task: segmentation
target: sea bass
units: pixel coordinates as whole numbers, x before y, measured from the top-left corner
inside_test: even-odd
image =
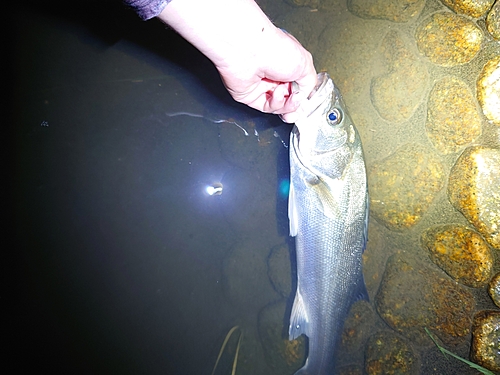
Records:
[[[318,84],[306,103],[301,106],[304,110],[303,116],[296,122],[291,134],[290,145],[290,159],[291,173],[288,211],[291,236],[295,237],[297,266],[297,288],[290,319],[289,335],[290,341],[304,333],[308,338],[308,356],[305,364],[295,375],[332,375],[334,370],[334,355],[342,333],[344,322],[353,302],[359,299],[368,299],[362,271],[362,254],[365,249],[367,238],[368,200],[366,171],[360,137],[347,112],[339,91],[327,73],[319,73]]]

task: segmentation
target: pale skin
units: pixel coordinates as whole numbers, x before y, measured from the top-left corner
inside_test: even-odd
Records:
[[[227,89],[235,100],[266,113],[279,114],[285,122],[295,122],[300,112],[300,104],[309,94],[316,84],[316,72],[311,54],[292,36],[273,25],[254,0],[172,0],[157,17],[174,29],[212,61],[218,70]],[[298,89],[292,87],[292,82],[298,83]]]

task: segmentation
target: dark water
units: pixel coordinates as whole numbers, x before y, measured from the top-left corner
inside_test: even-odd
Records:
[[[41,372],[83,374],[210,374],[225,333],[242,318],[241,307],[231,303],[223,292],[223,260],[239,235],[224,216],[220,205],[237,204],[239,197],[225,203],[204,193],[204,187],[227,176],[235,168],[221,156],[219,125],[199,118],[165,116],[167,112],[190,111],[214,118],[232,118],[243,122],[255,117],[253,122],[261,130],[281,123],[238,105],[228,96],[210,62],[175,34],[156,21],[143,22],[119,3],[85,2],[78,10],[30,5],[20,6],[12,12],[14,32],[14,87],[11,106],[13,130],[9,141],[14,157],[11,165],[13,196],[8,202],[13,212],[9,219],[15,245],[9,247],[9,254],[15,254],[15,262],[8,270],[14,274],[5,287],[13,316],[11,348],[17,353],[16,374],[35,367]],[[245,178],[239,191],[258,189],[252,179]],[[275,170],[278,156],[275,151],[268,162]],[[281,134],[286,137],[287,128],[280,127]]]

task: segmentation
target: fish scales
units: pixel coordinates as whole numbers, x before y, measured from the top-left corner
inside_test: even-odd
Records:
[[[319,73],[318,85],[304,107],[304,114],[296,123],[291,133],[290,148],[290,159],[291,171],[289,201],[290,234],[295,237],[297,266],[297,289],[290,319],[289,335],[292,340],[304,333],[308,338],[308,356],[305,364],[295,375],[328,375],[334,372],[334,354],[342,333],[343,325],[352,304],[357,299],[368,299],[362,272],[362,254],[366,246],[367,234],[368,201],[366,171],[360,138],[347,112],[339,92],[327,73]]]

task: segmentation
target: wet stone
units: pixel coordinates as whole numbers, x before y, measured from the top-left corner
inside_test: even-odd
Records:
[[[341,340],[341,352],[340,357],[347,357],[352,358],[354,353],[359,353],[362,347],[362,345],[366,340],[375,320],[375,314],[369,302],[361,300],[355,303],[354,303],[346,320],[344,323],[343,331]]]
[[[285,0],[286,2],[287,3],[293,6],[300,7],[309,7],[315,9],[317,9],[320,4],[320,0]]]
[[[491,7],[496,0],[441,0],[443,4],[447,6],[455,12],[461,14],[476,18],[483,16]]]
[[[496,306],[500,307],[500,272],[496,274],[495,274],[490,281],[488,287],[488,292],[489,294]]]
[[[320,36],[317,43],[318,47],[314,56],[318,69],[328,71],[335,83],[339,88],[345,101],[350,107],[360,105],[365,107],[365,95],[369,93],[370,82],[373,76],[373,63],[377,56],[380,43],[386,33],[382,27],[355,16],[347,12],[332,12],[329,16],[329,24]],[[317,35],[314,31],[313,35]]]
[[[498,40],[500,40],[500,3],[498,0],[493,7],[492,7],[487,16],[486,20],[486,24],[488,32],[492,35],[492,37]]]
[[[371,83],[371,96],[372,102],[377,111],[382,118],[390,122],[401,122],[409,119],[415,111],[423,98],[428,81],[428,73],[426,68],[405,45],[405,43],[397,32],[391,31],[384,37],[381,47],[382,56],[384,61],[383,65],[388,67],[388,73],[374,78]]]
[[[478,313],[474,316],[474,321],[472,331],[471,360],[480,365],[493,371],[500,371],[500,311],[490,311],[486,310]]]
[[[428,137],[434,146],[440,153],[447,154],[456,152],[472,142],[481,135],[481,117],[474,98],[466,84],[462,81],[453,77],[445,77],[436,83],[430,93],[428,103],[428,109],[426,125],[426,132]]]
[[[452,168],[449,176],[448,191],[449,200],[456,209],[461,212],[474,227],[486,240],[494,248],[500,249],[500,149],[490,148],[483,146],[473,146],[466,149],[458,159]]]
[[[430,228],[422,234],[422,243],[428,249],[431,260],[455,280],[467,286],[474,287],[480,287],[484,286],[488,283],[491,276],[494,259],[488,245],[480,235],[474,231],[463,226],[451,224]]]
[[[368,375],[401,374],[419,374],[420,365],[418,356],[408,342],[394,333],[387,331],[383,331],[375,334],[370,337],[366,345],[365,356],[365,370]]]
[[[486,63],[481,72],[477,82],[477,96],[483,112],[486,118],[495,124],[500,126],[500,56],[497,56]]]
[[[362,368],[358,366],[354,365],[350,365],[348,366],[344,366],[339,368],[338,371],[338,375],[362,375],[364,374]]]
[[[395,22],[406,22],[414,17],[419,15],[423,8],[425,1],[421,0],[372,0],[368,1],[364,0],[348,0],[347,5],[350,12],[361,18],[374,19],[383,19]]]
[[[256,171],[248,171],[237,168],[230,168],[222,177],[220,182],[223,187],[222,194],[217,197],[224,217],[227,222],[237,233],[253,237],[255,233],[269,234],[273,233],[272,229],[276,224],[274,213],[276,209],[276,181],[270,174],[264,175]]]
[[[380,287],[375,299],[377,310],[384,321],[392,328],[419,346],[430,345],[431,341],[425,332],[424,327],[435,331],[445,343],[454,344],[461,343],[469,333],[471,324],[471,317],[474,310],[475,304],[473,295],[464,287],[450,279],[445,273],[421,261],[406,254],[395,254],[389,258]]]
[[[274,288],[279,294],[285,298],[290,297],[292,285],[291,274],[291,267],[289,249],[285,243],[272,247],[267,263],[268,267],[268,275]]]
[[[261,277],[258,275],[265,275],[266,271],[265,259],[267,255],[259,253],[259,249],[263,248],[265,244],[252,237],[251,239],[242,239],[233,246],[229,255],[224,259],[223,266],[223,281],[224,293],[234,306],[238,307],[243,311],[251,311],[257,308],[259,309],[266,305],[271,301],[275,300],[279,296],[274,290],[266,277]]]
[[[442,189],[444,182],[444,173],[443,168],[437,157],[418,144],[407,144],[385,159],[373,165],[369,170],[370,209],[374,218],[391,230],[399,231],[413,226],[422,218],[433,201],[436,194]]]
[[[283,336],[283,318],[286,313],[286,303],[284,300],[264,307],[260,312],[258,318],[258,330],[267,364],[273,369],[275,374],[293,374],[304,364],[306,346],[304,336],[300,336],[298,339],[290,341],[288,338]]]
[[[416,35],[417,45],[421,53],[429,58],[433,63],[443,66],[454,66],[466,63],[472,60],[480,50],[483,37],[481,30],[471,21],[464,17],[447,12],[443,13],[437,13],[424,20],[417,30]]]

